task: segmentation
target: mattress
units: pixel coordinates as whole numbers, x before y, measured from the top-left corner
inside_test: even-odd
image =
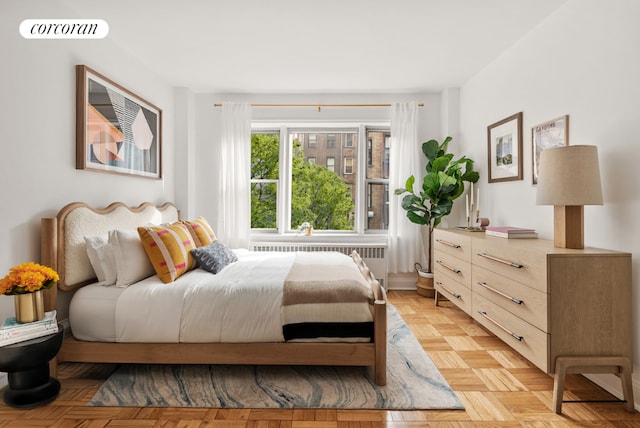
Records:
[[[316,295],[321,278],[311,276],[305,283],[305,270],[322,272],[347,271],[360,277],[360,287],[370,288],[349,256],[340,253],[324,252],[311,253],[253,252],[245,250],[234,250],[239,259],[215,275],[198,268],[187,273],[172,283],[166,285],[155,275],[124,288],[94,284],[83,287],[76,292],[70,304],[69,319],[73,335],[77,340],[109,342],[201,343],[214,342],[227,343],[284,342],[283,324],[287,323],[297,331],[302,330],[299,340],[368,341],[373,327],[372,296],[365,296],[358,302],[331,303],[326,299],[326,294],[335,295],[329,283],[323,302],[311,303],[298,297],[284,299],[290,301],[306,304],[283,306],[283,294],[287,284],[294,284],[296,290],[312,287]],[[304,326],[308,325],[315,330],[324,323],[331,327],[332,335],[337,331],[348,331],[347,337],[308,337]],[[292,280],[288,281],[292,272],[296,272]],[[297,339],[288,336],[286,340]],[[354,325],[356,332],[351,331]]]

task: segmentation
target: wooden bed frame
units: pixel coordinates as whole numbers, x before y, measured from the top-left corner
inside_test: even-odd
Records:
[[[374,291],[374,338],[372,343],[149,343],[113,343],[80,341],[67,334],[57,358],[58,362],[130,363],[188,364],[230,364],[363,366],[371,368],[370,374],[377,385],[386,385],[387,325],[386,292],[361,260],[360,269]],[[140,217],[139,225],[147,224],[149,215],[164,217],[162,222],[179,220],[179,212],[173,203],[166,203],[160,206],[146,202],[135,208],[116,202],[103,209],[95,209],[84,203],[76,202],[63,207],[55,217],[41,219],[41,263],[56,269],[60,276],[59,285],[48,290],[45,296],[45,310],[58,309],[58,314],[66,314],[67,308],[58,308],[58,302],[65,301],[58,294],[58,290],[67,293],[95,281],[92,269],[90,277],[68,281],[71,264],[77,262],[68,255],[73,253],[78,255],[78,263],[89,264],[85,254],[80,255],[80,241],[84,238],[71,229],[85,227],[75,219],[77,212],[86,212],[100,220],[119,213],[133,221]],[[107,221],[103,227],[100,221],[89,220],[87,224],[91,235],[104,233],[111,229],[131,227],[131,225],[115,227]]]

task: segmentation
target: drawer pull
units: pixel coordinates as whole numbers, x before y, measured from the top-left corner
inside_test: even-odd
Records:
[[[487,313],[479,310],[478,313],[480,314],[495,325],[503,330],[514,338],[519,341],[521,341],[525,338],[522,336],[520,336],[511,331],[503,326],[499,323],[487,315]]]
[[[477,253],[478,256],[486,258],[490,260],[491,260],[505,264],[512,267],[517,268],[519,269],[524,267],[523,265],[519,264],[506,260],[493,256],[489,255],[485,253]]]
[[[493,292],[510,300],[515,303],[520,305],[524,304],[524,301],[510,296],[492,287],[488,286],[486,282],[477,282],[477,284]]]
[[[447,269],[457,274],[459,274],[462,272],[458,269],[454,268],[443,262],[439,260],[436,260],[436,264],[437,263]]]
[[[447,246],[454,248],[461,248],[461,246],[457,244],[452,243],[441,239],[436,239],[436,242],[440,243]]]
[[[445,287],[442,283],[443,282],[436,282],[436,286],[437,285],[443,290],[457,299],[461,299],[461,295],[453,292]]]

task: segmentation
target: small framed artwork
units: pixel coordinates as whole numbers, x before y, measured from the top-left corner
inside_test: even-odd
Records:
[[[569,145],[569,116],[567,115],[537,125],[532,128],[532,184],[537,186],[540,155],[543,150],[551,148]]]
[[[158,179],[162,178],[162,110],[113,81],[84,65],[76,65],[76,169],[80,169],[130,175]]]
[[[500,121],[488,126],[488,183],[505,181],[520,180],[523,178],[522,141],[522,121],[523,113],[519,112]]]

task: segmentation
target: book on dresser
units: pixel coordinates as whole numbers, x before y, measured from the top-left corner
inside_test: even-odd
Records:
[[[45,317],[41,320],[28,323],[17,323],[15,316],[8,317],[0,329],[0,346],[5,346],[51,334],[58,333],[58,325],[56,317],[56,310],[45,312]]]
[[[518,227],[508,226],[501,227],[486,227],[485,234],[489,236],[492,236],[504,238],[518,238],[522,239],[527,238],[537,238],[538,235],[535,229]]]

